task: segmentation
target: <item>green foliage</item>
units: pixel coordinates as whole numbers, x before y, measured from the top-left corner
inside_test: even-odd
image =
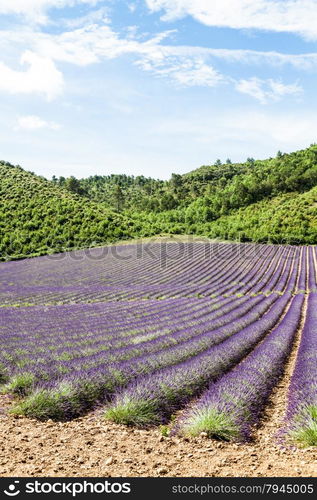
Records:
[[[65,413],[63,407],[63,403],[67,398],[72,399],[72,387],[65,384],[63,388],[59,391],[52,391],[45,389],[39,389],[34,392],[27,398],[17,403],[10,411],[11,414],[18,415],[24,415],[33,418],[37,418],[40,420],[47,420],[47,418],[61,421],[65,419]]]
[[[170,428],[166,425],[160,425],[160,429],[161,435],[165,437],[169,437],[170,433]]]
[[[156,411],[155,401],[149,400],[144,400],[139,401],[131,399],[127,399],[114,407],[109,406],[106,411],[104,415],[106,419],[120,424],[137,426],[144,427],[152,424],[153,420],[155,421],[155,417]]]
[[[204,431],[210,439],[213,437],[225,440],[236,440],[239,436],[239,432],[237,427],[232,420],[227,414],[219,412],[214,408],[204,408],[192,416],[186,427],[182,430],[183,434],[191,436],[197,436]]]
[[[209,218],[217,218],[231,213],[237,209],[257,202],[270,197],[292,192],[305,192],[317,185],[317,145],[312,145],[308,149],[289,154],[284,154],[279,151],[276,157],[265,160],[255,160],[249,157],[245,163],[233,164],[229,158],[224,165],[219,159],[213,165],[203,166],[185,175],[172,174],[170,181],[162,181],[140,176],[115,175],[105,176],[95,176],[79,180],[79,191],[89,198],[118,211],[118,196],[120,209],[151,213],[159,213],[170,210],[188,208],[196,209],[198,205],[191,207],[191,204],[197,200],[209,207],[210,213]],[[67,186],[72,178],[68,179],[62,178],[58,181],[54,180],[62,186]]]
[[[178,199],[178,205],[171,210],[142,215],[143,219],[150,220],[153,227],[159,228],[160,232],[194,234],[217,238],[244,241],[301,244],[317,244],[317,168],[317,146],[313,144],[310,148],[286,155],[279,152],[276,158],[258,162],[250,157],[245,164],[229,164],[223,165],[218,161],[215,165],[202,167],[183,176],[182,193],[189,193],[190,204],[185,196]],[[130,217],[135,217],[130,212]]]
[[[0,162],[0,260],[7,260],[93,246],[124,239],[162,234],[196,234],[216,238],[244,241],[303,244],[317,244],[317,163],[317,145],[313,144],[308,149],[289,154],[278,152],[277,157],[259,161],[249,157],[245,163],[234,164],[228,159],[224,165],[218,159],[214,165],[203,166],[185,175],[173,174],[169,181],[123,175],[93,176],[86,179],[55,177],[50,181],[5,162]]]
[[[312,406],[304,408],[301,413],[297,417],[297,424],[296,429],[290,432],[289,436],[296,444],[304,447],[311,446],[317,446],[317,405],[312,405]]]
[[[7,163],[1,162],[0,170],[0,260],[6,260],[39,255],[68,250],[93,246],[104,243],[133,237],[138,234],[134,229],[133,224],[126,216],[118,214],[103,206],[67,190],[50,181]],[[78,184],[73,182],[73,186]]]
[[[11,378],[10,382],[4,387],[3,392],[11,392],[20,396],[25,396],[29,391],[32,386],[33,383],[35,378],[33,374],[27,372],[22,374],[18,374]]]
[[[237,239],[240,241],[247,241],[295,244],[316,244],[317,240],[317,188],[314,188],[304,194],[293,193],[280,196],[260,202],[238,210],[231,215],[219,218],[210,227],[209,236],[231,239]]]

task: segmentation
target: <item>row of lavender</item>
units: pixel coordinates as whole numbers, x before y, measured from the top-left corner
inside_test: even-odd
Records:
[[[189,397],[198,393],[212,377],[219,376],[240,361],[277,322],[291,299],[291,295],[286,294],[279,298],[271,296],[259,302],[258,307],[240,318],[235,325],[225,325],[191,340],[167,349],[161,350],[151,355],[136,356],[130,361],[101,364],[90,369],[75,370],[69,375],[52,383],[52,378],[45,384],[41,384],[22,402],[16,411],[42,418],[71,418],[80,414],[94,404],[98,399],[109,397],[123,386],[132,380],[132,388],[144,385],[145,394],[156,395],[156,403],[162,404],[162,394],[153,390],[160,380],[159,389],[164,387],[163,394],[173,394],[174,405],[169,399],[166,399],[163,414],[151,399],[152,421],[140,421],[139,406],[133,403],[138,420],[127,422],[142,424],[157,423],[157,418],[163,422],[169,412],[186,402],[185,394]],[[176,396],[168,385],[170,380],[176,387],[178,392]],[[146,407],[144,397],[141,397],[141,408]],[[128,398],[124,391],[125,406]],[[295,300],[303,299],[299,294]],[[131,403],[128,407],[131,416]],[[143,381],[145,373],[149,374]],[[122,407],[119,412],[122,416]]]
[[[88,357],[104,356],[103,352],[116,350],[115,355],[120,356],[119,349],[132,345],[147,344],[151,341],[151,349],[165,347],[172,343],[183,333],[182,340],[194,335],[210,330],[210,323],[218,317],[221,325],[234,320],[235,316],[241,314],[241,304],[245,303],[243,311],[247,312],[251,305],[260,301],[266,295],[256,294],[253,302],[247,300],[253,296],[243,293],[225,296],[218,296],[213,299],[167,299],[160,301],[153,300],[129,303],[129,302],[102,303],[90,305],[63,306],[59,307],[5,308],[1,314],[0,325],[3,345],[0,357],[0,372],[5,368],[10,376],[16,368],[24,369],[24,365],[41,364],[47,366],[54,362],[58,372],[67,370],[66,363],[75,358],[82,358],[84,363],[89,361]],[[290,292],[299,291],[305,271],[305,265],[299,273],[299,267],[291,268],[291,261],[286,261],[283,275],[273,273],[269,284],[279,292]],[[131,311],[140,317],[131,319]],[[118,316],[124,317],[124,320],[118,321]],[[19,323],[19,334],[15,329]],[[45,322],[41,321],[45,315]]]
[[[214,256],[210,261],[195,257],[191,260],[184,256],[162,276],[153,271],[153,260],[144,260],[142,269],[131,262],[125,276],[116,262],[108,264],[100,275],[100,262],[92,270],[85,262],[64,264],[65,283],[58,282],[53,297],[67,296],[70,278],[76,270],[81,294],[78,301],[82,302],[87,291],[88,302],[98,281],[111,281],[125,290],[135,284],[127,300],[109,300],[99,303],[20,307],[5,307],[0,310],[0,378],[4,391],[12,392],[21,397],[14,411],[38,418],[70,419],[80,415],[101,401],[108,401],[106,416],[119,422],[144,426],[168,422],[172,414],[181,409],[202,393],[201,399],[176,422],[173,432],[194,434],[203,431],[210,435],[236,439],[248,438],[275,383],[281,372],[299,326],[305,291],[310,292],[306,325],[313,325],[312,312],[316,306],[316,257],[314,248],[265,247],[264,254],[251,257],[256,245],[243,245],[243,257],[232,250],[232,245],[217,245],[217,252],[228,256],[222,260]],[[310,422],[309,433],[314,435],[316,423],[316,401],[311,396],[316,388],[312,383],[309,398],[303,403],[303,392],[297,391],[297,403],[291,402],[290,432],[298,433],[299,411]],[[315,359],[316,344],[307,357],[307,351],[315,334],[312,326],[304,326],[302,362],[294,373],[296,388],[307,379]],[[144,295],[136,295],[135,281],[144,279],[143,293],[151,272],[165,298],[157,301],[156,291],[146,301]],[[5,279],[8,285],[17,271],[11,264],[18,264],[24,278],[35,268],[26,261],[27,271],[18,263],[11,263]],[[47,267],[39,258],[39,274],[34,276],[32,286],[38,286]],[[199,297],[180,291],[187,281],[194,282],[193,290],[200,290]],[[46,285],[51,292],[55,274],[51,268],[52,276],[46,275]],[[207,249],[201,244],[197,252],[201,257]],[[141,273],[133,281],[132,271]],[[218,292],[210,295],[213,285]],[[303,365],[307,371],[302,375]]]
[[[27,393],[43,379],[51,381],[75,370],[92,369],[105,364],[155,352],[192,339],[194,343],[193,352],[204,347],[204,341],[196,336],[207,335],[217,327],[226,325],[247,313],[256,304],[260,303],[265,296],[261,295],[251,300],[245,293],[249,286],[248,281],[242,286],[233,285],[234,290],[245,296],[241,298],[231,294],[227,297],[219,296],[213,299],[187,300],[183,299],[158,301],[151,300],[132,305],[126,302],[55,307],[32,307],[17,309],[5,308],[1,316],[0,326],[2,333],[2,348],[0,358],[0,376],[9,382],[10,390],[19,393]],[[304,265],[297,281],[298,268],[291,259],[286,259],[281,270],[276,271],[271,263],[271,268],[269,285],[281,292],[285,291],[292,292],[302,284]],[[129,317],[131,310],[138,315],[138,319]],[[118,316],[124,317],[124,321],[118,321]],[[256,291],[261,291],[261,282]],[[245,253],[251,251],[247,246]],[[19,333],[15,330],[18,323]],[[258,271],[256,266],[253,273]],[[252,321],[252,314],[248,320]]]
[[[144,426],[167,422],[170,416],[205,388],[211,380],[216,380],[242,360],[264,338],[267,333],[278,321],[289,301],[290,297],[282,296],[266,314],[217,346],[212,347],[199,355],[175,366],[166,368],[133,381],[130,385],[117,393],[113,402],[105,414],[116,421],[134,425],[136,424]],[[296,300],[302,301],[302,296],[297,296]]]
[[[5,309],[5,314],[2,315],[2,346],[0,358],[4,372],[9,376],[16,372],[19,367],[24,372],[24,367],[34,365],[38,371],[42,364],[45,368],[52,367],[53,362],[62,373],[69,362],[76,359],[77,364],[81,362],[87,363],[92,356],[94,363],[97,358],[105,361],[109,360],[109,354],[114,352],[117,359],[120,351],[127,353],[127,349],[121,350],[130,346],[132,353],[135,349],[165,346],[169,340],[174,344],[177,338],[184,339],[184,335],[190,336],[209,329],[211,321],[230,313],[228,322],[241,313],[241,308],[245,303],[244,310],[248,311],[247,298],[223,298],[222,300],[192,299],[182,299],[155,301],[138,304],[125,303],[105,304],[53,307],[49,308],[46,322],[41,324],[42,308]],[[19,334],[14,333],[18,321],[20,328]],[[227,316],[219,320],[225,324]],[[31,331],[38,323],[39,327],[36,331]],[[111,317],[111,309],[115,315]],[[259,301],[261,297],[251,302]]]
[[[262,409],[278,379],[282,372],[286,358],[290,351],[296,331],[299,327],[304,297],[299,295],[294,298],[290,308],[282,320],[270,334],[255,348],[253,352],[231,371],[217,381],[211,384],[191,409],[176,424],[174,430],[184,434],[196,435],[201,432],[205,432],[210,436],[216,436],[229,439],[250,439],[252,426],[257,423]]]
[[[133,245],[106,247],[99,249],[91,249],[88,253],[83,251],[16,262],[0,263],[0,300],[3,305],[19,305],[83,303],[102,301],[154,299],[161,298],[207,296],[243,293],[270,293],[281,289],[279,281],[287,271],[294,272],[304,262],[309,265],[310,275],[309,285],[311,290],[316,289],[316,249],[284,246],[270,246],[249,244],[167,243],[161,244],[155,243],[149,248],[145,248],[140,245]]]
[[[231,439],[247,439],[251,437],[252,426],[257,423],[260,413],[276,382],[281,373],[287,355],[290,351],[293,339],[300,322],[301,311],[304,297],[298,296],[293,299],[293,305],[275,330],[241,363],[233,370],[209,387],[200,398],[178,421],[173,428],[173,432],[192,435],[204,432],[208,435]],[[308,296],[307,311],[296,361],[288,392],[288,405],[280,435],[288,442],[303,446],[317,446],[317,294],[313,293]]]
[[[272,309],[277,317],[281,312],[280,307],[272,307],[277,301],[284,302],[289,300],[291,295],[287,294],[279,298],[278,294],[273,294],[268,297],[250,297],[239,299],[239,304],[232,310],[222,315],[217,310],[214,314],[219,317],[209,318],[200,328],[196,325],[189,327],[140,343],[117,348],[112,348],[90,356],[74,358],[57,363],[47,358],[46,362],[29,364],[27,370],[13,371],[5,389],[29,396],[22,403],[24,413],[42,418],[72,418],[80,414],[95,403],[99,399],[104,399],[110,396],[114,390],[143,374],[153,372],[164,367],[175,365],[185,360],[193,358],[230,337],[234,336],[242,329],[247,326],[252,326],[256,320]],[[51,402],[49,406],[43,404],[43,399]]]
[[[142,344],[142,353],[154,351],[178,342],[172,334],[176,334],[183,341],[194,335],[210,330],[210,321],[229,312],[233,311],[231,315],[220,319],[223,324],[234,319],[236,306],[247,299],[232,298],[219,297],[208,302],[202,301],[198,304],[186,303],[182,306],[176,301],[170,302],[165,312],[163,307],[159,307],[159,315],[160,321],[156,324],[152,321],[158,318],[154,313],[146,315],[143,304],[139,312],[140,320],[132,322],[130,318],[126,321],[127,312],[132,306],[126,305],[122,309],[114,304],[107,304],[106,311],[108,317],[106,322],[100,311],[104,304],[97,304],[95,313],[91,306],[75,306],[72,317],[70,307],[29,308],[24,308],[19,310],[7,308],[1,316],[0,326],[2,331],[2,352],[0,358],[0,373],[3,379],[14,376],[13,386],[18,392],[37,379],[45,378],[52,379],[73,369],[75,365],[92,366],[102,362],[118,359],[122,356],[127,358],[140,353],[140,344]],[[291,262],[287,261],[284,267],[288,270],[284,273],[282,281],[275,273],[269,282],[281,290],[295,291],[297,276],[291,272]],[[25,372],[25,365],[36,365],[37,377],[29,370]],[[125,323],[118,322],[116,318],[120,314],[125,316]],[[115,309],[115,319],[110,321],[110,309]],[[171,315],[170,307],[178,309],[176,316]],[[43,312],[46,318],[45,328],[41,327]],[[150,301],[150,306],[155,310],[156,304]],[[88,325],[85,316],[88,309],[89,316]],[[68,322],[63,321],[63,316],[66,312]],[[19,323],[19,334],[16,333],[16,323]],[[125,348],[132,345],[129,352]],[[298,282],[300,286],[302,272]],[[184,306],[188,312],[184,315]],[[215,315],[214,309],[220,309]],[[32,331],[36,325],[36,334]],[[279,279],[279,287],[275,284]],[[72,335],[75,327],[77,332]],[[41,370],[41,364],[46,368]],[[151,323],[147,326],[150,319]]]
[[[275,322],[274,313],[281,312],[284,306],[281,299],[275,304],[270,313],[229,339],[196,357],[174,367],[167,368],[137,379],[124,388],[116,392],[114,399],[108,406],[105,414],[106,418],[119,423],[144,427],[161,423],[167,423],[171,415],[186,405],[193,397],[202,392],[201,396],[178,417],[171,427],[171,433],[196,436],[203,432],[206,436],[229,440],[249,441],[256,425],[259,421],[263,409],[284,368],[285,362],[291,350],[296,333],[300,328],[304,312],[305,295],[298,295],[292,298],[281,320],[272,328]],[[280,433],[285,441],[301,446],[317,446],[317,293],[311,293],[308,299],[307,310],[295,367],[288,392],[288,405],[283,426]]]
[[[305,446],[317,446],[317,293],[311,293],[308,299],[308,307],[306,319],[302,334],[302,338],[298,353],[296,362],[289,389],[288,406],[285,421],[285,425],[284,434],[291,440],[299,443]]]
[[[234,355],[238,355],[240,344],[238,339],[242,334],[244,342],[249,340],[245,330],[238,335],[213,349],[208,364],[204,363],[204,355],[188,362],[186,366],[165,370],[137,380],[118,392],[106,412],[106,417],[120,423],[144,426],[167,422],[171,413],[185,405],[193,394],[197,395],[205,380],[214,379],[198,400],[182,413],[173,425],[172,433],[196,436],[202,432],[211,437],[216,437],[229,440],[247,440],[251,438],[254,427],[258,422],[263,408],[283,370],[286,359],[290,352],[296,332],[299,330],[303,314],[304,295],[298,295],[293,298],[290,306],[283,318],[245,358],[224,375],[222,370],[227,371],[224,360],[231,359],[230,343],[238,340],[238,347],[234,347]],[[286,441],[302,446],[317,446],[317,293],[311,293],[308,299],[306,315],[296,362],[288,393],[288,406],[281,434]],[[219,365],[218,352],[223,353],[224,348],[225,353]],[[256,323],[259,329],[261,320]]]

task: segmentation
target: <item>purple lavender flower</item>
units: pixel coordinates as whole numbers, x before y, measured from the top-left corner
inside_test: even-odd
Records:
[[[298,352],[294,371],[291,380],[288,395],[288,406],[285,419],[285,426],[282,432],[286,438],[301,446],[317,446],[317,293],[310,293],[308,300],[307,312],[300,345]]]
[[[232,370],[210,386],[202,395],[200,399],[179,420],[174,427],[174,431],[183,434],[196,435],[202,432],[206,432],[208,436],[231,440],[250,440],[253,426],[257,423],[262,410],[271,392],[283,370],[284,363],[291,349],[295,334],[299,326],[304,299],[304,295],[298,295],[292,301],[290,308],[282,320],[247,357]]]

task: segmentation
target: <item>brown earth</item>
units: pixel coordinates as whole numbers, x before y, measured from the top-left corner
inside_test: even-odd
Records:
[[[278,445],[275,436],[278,419],[275,403],[279,405],[282,401],[276,401],[278,392],[285,391],[283,379],[273,398],[274,402],[266,414],[264,426],[258,431],[252,444],[233,444],[220,442],[202,437],[191,439],[163,437],[158,430],[135,430],[104,421],[100,410],[68,423],[41,422],[23,417],[15,418],[6,414],[6,410],[12,404],[7,396],[1,396],[0,403],[4,411],[0,416],[0,476],[88,477],[148,476],[197,477],[265,477],[276,476],[315,477],[317,470],[317,448],[302,450],[284,449]]]

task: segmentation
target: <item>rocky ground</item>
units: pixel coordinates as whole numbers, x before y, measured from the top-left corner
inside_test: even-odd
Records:
[[[317,448],[302,450],[283,449],[277,443],[274,435],[276,431],[275,420],[269,418],[257,433],[255,441],[251,444],[243,445],[224,443],[202,437],[191,439],[163,437],[158,430],[134,430],[104,421],[100,410],[68,423],[40,422],[22,417],[18,418],[7,415],[6,411],[11,404],[9,397],[2,396],[0,401],[3,411],[0,417],[0,476],[33,476],[66,477],[79,476],[111,477],[126,476],[170,476],[174,477],[191,476],[201,477],[210,476],[230,477],[251,476],[261,477],[278,476],[316,476],[317,468]]]

